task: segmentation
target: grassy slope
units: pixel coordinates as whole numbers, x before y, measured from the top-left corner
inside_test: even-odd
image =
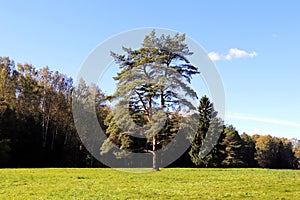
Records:
[[[284,170],[250,169],[163,169],[159,172],[147,173],[129,173],[118,171],[111,169],[2,169],[0,172],[0,199],[171,199],[242,199],[298,199],[300,195],[300,171]]]

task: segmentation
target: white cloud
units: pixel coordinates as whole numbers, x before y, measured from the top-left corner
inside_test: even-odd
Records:
[[[226,60],[231,60],[233,58],[245,58],[249,57],[252,58],[256,56],[258,55],[256,54],[258,53],[254,52],[249,53],[243,50],[242,50],[235,48],[231,48],[228,53],[225,57]]]
[[[237,119],[253,121],[268,123],[280,125],[293,126],[300,127],[300,123],[296,123],[298,122],[284,120],[274,119],[259,117],[246,115],[244,114],[232,113],[234,114],[230,114],[227,116],[228,118]]]
[[[226,60],[231,60],[232,58],[233,57],[229,54],[228,53],[225,57]]]
[[[218,53],[214,52],[210,52],[208,55],[208,56],[212,61],[216,61],[221,59],[220,55]]]
[[[257,54],[255,51],[251,52],[248,52],[244,50],[241,50],[237,48],[231,48],[226,55],[222,55],[216,52],[210,52],[208,55],[208,56],[212,61],[225,60],[230,60],[234,58],[238,59],[241,58],[252,58],[258,55]]]

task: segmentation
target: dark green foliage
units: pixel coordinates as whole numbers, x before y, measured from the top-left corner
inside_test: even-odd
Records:
[[[0,57],[0,155],[0,167],[6,166],[11,167],[35,167],[58,166],[81,167],[91,165],[93,159],[85,149],[84,149],[74,127],[71,110],[71,93],[74,89],[72,79],[58,72],[51,72],[48,67],[37,70],[32,66],[28,64],[18,64],[16,69],[13,61],[6,57]],[[104,97],[98,89],[96,104],[98,117],[101,125],[106,115],[102,110],[100,99]]]
[[[95,91],[95,108],[100,126],[109,138],[101,147],[101,152],[112,151],[112,144],[126,151],[143,152],[153,151],[153,137],[143,138],[137,138],[120,129],[115,119],[115,115],[105,103],[103,93],[94,85],[88,86],[83,81],[74,89],[72,79],[58,72],[53,72],[47,67],[37,70],[32,65],[26,64],[17,65],[7,57],[0,57],[0,167],[104,167],[101,163],[96,160],[83,145],[76,131],[71,110],[71,92],[79,97],[72,100],[79,100],[75,105],[79,107],[85,106],[92,94],[91,90]],[[160,130],[155,135],[155,149],[163,149],[177,134],[182,117],[178,111],[179,105],[188,107],[192,106],[189,102],[176,96],[176,90],[165,88],[165,84],[169,84],[170,88],[177,86],[182,87],[184,92],[192,96],[196,94],[188,86],[191,76],[197,72],[185,57],[191,54],[184,42],[184,35],[178,35],[174,38],[167,36],[156,37],[153,32],[145,38],[144,47],[137,51],[125,49],[131,59],[121,56],[119,61],[123,67],[121,72],[115,79],[125,84],[125,88],[131,86],[124,83],[130,83],[123,78],[128,72],[137,73],[143,63],[153,65],[148,74],[152,78],[147,82],[136,87],[136,92],[143,96],[140,102],[138,94],[128,99],[127,106],[130,116],[135,124],[146,128],[149,122],[147,113],[141,102],[150,102],[146,100],[152,98],[152,108],[156,107],[163,110],[167,116]],[[283,138],[256,135],[250,136],[244,133],[240,136],[233,126],[223,126],[221,120],[217,118],[212,102],[205,96],[200,99],[199,112],[199,127],[191,147],[175,162],[170,166],[178,167],[242,167],[295,168],[299,168],[300,152],[300,142],[296,140],[290,140]],[[167,67],[168,78],[174,78],[176,84],[174,85],[166,79],[155,79],[154,73],[159,73]],[[188,83],[176,82],[177,74]],[[91,130],[95,127],[86,127],[87,123],[82,123],[82,129]],[[170,41],[173,51],[169,51],[171,47],[164,46],[166,41]],[[214,147],[207,145],[217,138],[217,143]],[[202,157],[209,148],[213,148],[206,156]],[[86,112],[86,121],[90,118],[90,113]],[[87,142],[99,142],[97,136],[95,140]],[[142,56],[140,60],[134,59],[138,56]],[[207,141],[202,149],[205,137]],[[220,135],[213,135],[221,130]],[[99,151],[100,144],[97,149],[92,151]],[[120,158],[125,155],[117,154]],[[145,74],[141,74],[141,81]],[[165,68],[159,68],[162,64]],[[148,129],[149,133],[154,130]],[[89,140],[87,136],[84,140]]]
[[[220,132],[220,126],[223,126],[221,122],[216,118],[216,111],[214,111],[213,105],[206,96],[201,98],[199,108],[199,128],[193,140],[189,153],[191,160],[196,166],[209,167],[259,167],[282,168],[299,168],[299,162],[295,156],[293,150],[293,146],[291,141],[283,138],[279,138],[268,136],[262,136],[256,135],[251,137],[244,133],[240,136],[237,131],[232,125],[224,126],[224,130],[218,136],[218,140],[216,144],[212,149],[204,143],[204,137],[205,140],[213,138],[214,134],[210,134]],[[212,150],[202,158],[201,154],[206,149],[204,147]]]
[[[256,167],[257,165],[257,163],[255,159],[255,153],[256,151],[255,146],[255,142],[250,136],[245,133],[244,132],[241,136],[242,142],[242,151],[243,163],[245,167]]]
[[[117,90],[110,98],[111,100],[118,99],[114,111],[109,117],[106,122],[108,127],[107,131],[108,139],[105,143],[102,149],[102,153],[106,152],[113,147],[113,143],[121,149],[126,155],[126,151],[151,153],[153,156],[153,169],[158,169],[156,162],[156,151],[166,146],[177,133],[179,121],[179,112],[188,112],[195,107],[187,98],[197,98],[196,92],[190,87],[189,83],[193,75],[198,74],[198,69],[188,61],[187,57],[192,54],[185,43],[185,35],[176,34],[174,37],[161,35],[159,38],[153,30],[150,34],[145,37],[144,42],[141,48],[134,50],[127,48],[123,48],[125,55],[118,55],[112,52],[112,55],[121,70],[114,79],[117,81]],[[143,140],[133,135],[140,136],[143,134]]]
[[[222,153],[221,153],[223,146],[220,142],[223,137],[223,122],[217,117],[217,113],[214,109],[213,103],[211,103],[207,96],[203,96],[200,101],[200,104],[198,109],[199,121],[199,127],[191,145],[191,149],[189,153],[193,162],[197,166],[216,166],[219,164],[219,160],[222,159]]]
[[[200,150],[203,145],[204,139],[209,129],[211,120],[216,117],[216,113],[214,109],[213,105],[208,98],[208,97],[205,96],[201,98],[199,108],[198,106],[199,118],[199,127],[191,145],[191,149],[189,153],[191,157],[191,159],[195,165],[199,165],[204,164],[203,162],[203,158],[200,157]]]
[[[222,166],[229,167],[239,167],[244,166],[242,154],[242,146],[243,142],[238,133],[233,126],[229,125],[231,126],[225,127],[224,133],[225,135],[224,141],[223,139],[222,144],[225,148],[224,153],[225,157],[221,164]]]

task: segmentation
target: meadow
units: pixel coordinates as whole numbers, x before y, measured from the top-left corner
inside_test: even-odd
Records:
[[[74,168],[49,168],[45,169],[0,169],[0,199],[298,199],[300,195],[300,170],[281,170],[259,169],[192,169],[174,168],[160,169],[162,171],[146,173],[130,173],[112,169],[104,168],[91,169],[87,168],[82,169]]]

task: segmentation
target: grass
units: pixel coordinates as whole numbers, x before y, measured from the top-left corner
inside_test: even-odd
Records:
[[[128,173],[111,169],[54,169],[0,169],[0,199],[298,199],[300,195],[300,170],[279,170],[257,169],[162,169],[161,171],[149,173]]]

